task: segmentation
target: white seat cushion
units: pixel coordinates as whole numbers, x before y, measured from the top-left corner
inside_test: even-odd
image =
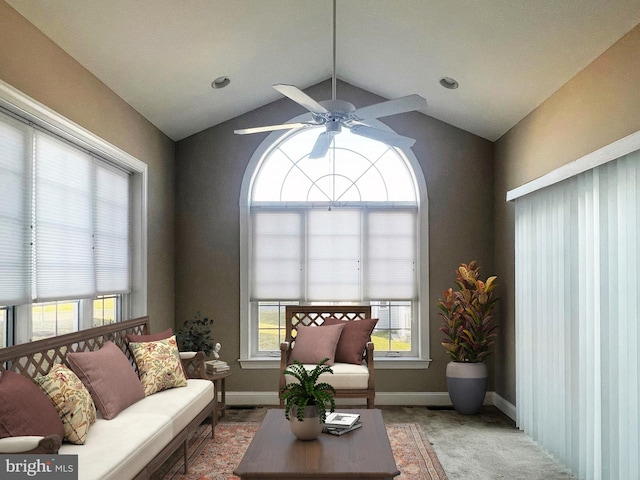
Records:
[[[336,389],[366,389],[368,386],[369,373],[368,368],[364,363],[359,365],[344,363],[336,363],[332,366],[333,374],[328,373],[324,373],[319,376],[318,382],[324,382],[330,384]],[[286,383],[298,382],[295,378],[289,375],[285,375],[285,379]],[[316,366],[312,364],[304,364],[305,369],[310,371]]]
[[[173,435],[177,435],[185,426],[214,399],[214,392],[213,381],[202,379],[187,379],[187,387],[177,387],[157,392],[147,397],[142,401],[132,405],[126,409],[131,414],[148,412],[152,412],[163,415],[171,422]]]
[[[166,390],[150,395],[128,407],[111,420],[99,418],[89,429],[85,445],[76,445],[64,443],[60,449],[59,454],[78,454],[79,480],[120,480],[133,478],[137,474],[214,398],[213,384],[210,380],[189,379],[186,386]]]
[[[36,448],[41,440],[46,437],[40,436],[17,436],[13,437],[0,438],[0,453],[4,454],[23,453]]]
[[[58,454],[78,454],[78,478],[84,480],[116,480],[131,479],[151,461],[173,438],[171,424],[164,415],[149,413],[132,415],[128,414],[129,407],[118,414],[114,419],[108,420],[100,418],[89,428],[85,444],[79,445],[63,443]]]

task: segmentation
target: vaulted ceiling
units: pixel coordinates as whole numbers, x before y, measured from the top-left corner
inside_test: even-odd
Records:
[[[332,77],[332,0],[6,0],[10,5],[167,135],[176,141],[282,97],[270,86],[279,82],[305,88]],[[490,140],[496,140],[554,92],[640,22],[640,0],[337,0],[337,78],[389,99],[416,93],[427,99],[426,114]],[[460,83],[459,89],[447,90],[438,83],[441,77],[452,77]],[[211,89],[213,79],[227,75],[232,82],[224,89]]]

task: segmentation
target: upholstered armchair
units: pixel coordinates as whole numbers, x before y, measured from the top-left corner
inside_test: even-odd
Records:
[[[333,374],[326,373],[321,376],[321,381],[331,384],[336,390],[335,398],[365,398],[368,408],[374,408],[375,392],[374,346],[370,336],[378,319],[371,319],[371,306],[286,306],[286,340],[280,344],[281,353],[279,387],[280,406],[283,407],[282,389],[294,379],[285,376],[282,372],[296,359],[311,369],[324,358],[330,358],[328,363],[332,365]]]

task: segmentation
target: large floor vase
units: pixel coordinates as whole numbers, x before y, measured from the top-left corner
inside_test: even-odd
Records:
[[[458,413],[467,415],[477,413],[480,409],[484,401],[488,383],[488,372],[486,364],[483,362],[478,363],[462,362],[450,362],[447,366],[446,373],[448,392],[453,405],[455,409]]]
[[[290,417],[290,427],[293,434],[300,440],[306,441],[315,439],[322,433],[323,425],[319,420],[319,414],[316,406],[312,405],[305,408],[304,420],[301,421],[297,419],[295,410],[297,410],[295,406],[291,409],[289,417]]]

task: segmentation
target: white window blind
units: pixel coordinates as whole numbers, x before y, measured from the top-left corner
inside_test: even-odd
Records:
[[[35,290],[32,295],[39,301],[45,301],[68,298],[80,298],[92,296],[95,290],[92,234],[93,230],[92,211],[92,160],[91,156],[61,141],[41,132],[36,132],[35,153],[35,220],[34,224],[35,266]]]
[[[4,114],[0,114],[0,243],[0,304],[15,305],[37,302],[91,297],[108,293],[125,293],[130,291],[130,278],[131,248],[130,241],[131,190],[129,174],[93,157],[84,151],[47,133],[28,126]]]
[[[30,250],[31,233],[30,226],[30,164],[24,160],[29,157],[31,151],[29,127],[10,118],[0,119],[0,288],[0,304],[10,305],[28,302],[30,298],[31,259]]]
[[[371,212],[367,217],[367,248],[365,254],[365,297],[371,299],[401,300],[412,299],[417,299],[416,262],[416,219],[417,211],[410,211]]]
[[[311,210],[308,215],[308,230],[307,242],[308,246],[307,261],[308,300],[315,301],[347,301],[361,298],[360,266],[361,250],[361,216],[358,210],[326,210]]]
[[[640,417],[637,410],[640,400],[639,312],[640,308],[640,279],[637,269],[640,251],[640,153],[635,152],[558,184],[516,199],[516,313],[517,421],[519,426],[553,454],[567,464],[582,479],[621,479],[640,478]]]
[[[96,294],[100,295],[129,292],[130,287],[130,269],[131,261],[130,228],[131,224],[130,213],[130,179],[128,174],[99,160],[94,159],[93,163],[94,171],[94,207],[93,211]]]
[[[284,300],[301,298],[302,292],[303,224],[303,219],[299,213],[279,211],[278,212],[260,211],[252,214],[252,240],[251,285],[252,299],[273,300],[283,299]]]
[[[268,210],[255,208],[252,212],[252,300],[356,301],[413,299],[417,296],[416,259],[416,221],[417,209],[390,209],[386,210],[350,209],[280,209]]]

